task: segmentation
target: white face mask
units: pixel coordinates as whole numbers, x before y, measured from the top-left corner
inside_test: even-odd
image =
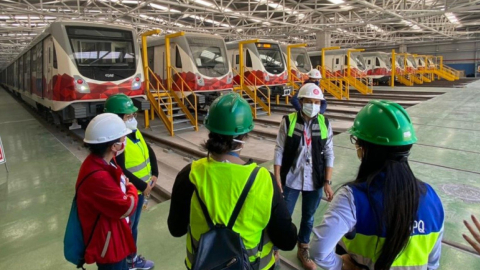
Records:
[[[311,118],[312,117],[316,116],[320,111],[320,105],[318,104],[304,103],[303,106],[302,110],[305,115]]]
[[[136,130],[137,128],[137,124],[138,126],[137,120],[135,118],[131,118],[130,120],[125,121],[126,127],[132,130]]]
[[[244,145],[245,143],[245,142],[240,140],[234,139],[233,140],[234,142]],[[242,150],[243,149],[243,145],[242,147],[232,150],[232,152],[238,152]]]

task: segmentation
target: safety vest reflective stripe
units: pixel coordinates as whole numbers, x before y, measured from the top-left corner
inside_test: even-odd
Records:
[[[289,125],[289,129],[287,135],[288,137],[292,137],[294,135],[302,137],[304,129],[304,125],[302,124],[297,123],[297,112],[288,115],[289,120],[290,124]],[[322,114],[318,114],[317,118],[318,120],[318,124],[313,124],[312,127],[312,136],[321,136],[322,139],[326,139],[328,135],[328,128],[325,123],[325,119],[323,115]],[[317,131],[320,130],[320,133]]]
[[[141,161],[143,162],[139,164],[139,165],[128,168],[129,171],[133,173],[139,172],[140,171],[145,168],[150,164],[150,160],[149,159],[146,161]]]
[[[406,247],[396,258],[392,265],[392,269],[413,269],[425,269],[428,265],[428,259],[429,255],[437,241],[440,233],[432,233],[425,235],[417,235],[411,236],[409,241]],[[366,265],[373,269],[374,264],[379,255],[385,239],[377,236],[369,236],[356,233],[354,240],[350,240],[344,237],[341,244],[345,248],[355,261],[361,264]],[[377,250],[374,249],[377,245]],[[378,247],[377,244],[377,239],[378,241]]]
[[[148,148],[146,142],[138,129],[135,134],[138,141],[136,143],[127,137],[127,142],[125,150],[125,165],[126,169],[130,171],[134,175],[140,179],[146,182],[150,181],[151,175],[151,169],[150,158]],[[141,194],[140,190],[137,194]]]

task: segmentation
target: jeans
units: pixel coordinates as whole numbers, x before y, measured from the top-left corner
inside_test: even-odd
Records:
[[[286,203],[287,208],[290,214],[293,215],[296,203],[299,196],[300,192],[302,193],[302,212],[300,228],[298,235],[298,242],[308,244],[310,241],[310,236],[312,231],[314,219],[314,215],[320,203],[322,196],[323,188],[312,191],[303,191],[292,189],[284,185],[283,189],[283,193],[284,199]]]
[[[98,270],[129,270],[126,259],[123,259],[123,260],[117,263],[107,264],[102,264],[98,263],[97,262]]]
[[[129,222],[132,232],[133,237],[135,242],[135,246],[137,244],[138,226],[144,202],[144,197],[143,193],[138,195],[138,200],[137,207],[135,211],[129,218],[130,218]],[[128,262],[132,262],[135,258],[137,254],[133,253],[128,256],[127,259]]]

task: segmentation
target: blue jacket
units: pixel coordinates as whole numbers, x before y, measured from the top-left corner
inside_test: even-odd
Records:
[[[301,105],[299,101],[298,96],[299,91],[298,90],[292,98],[291,98],[290,102],[296,110],[297,111],[301,111]],[[326,111],[327,105],[326,99],[321,101],[320,113],[322,114]],[[318,86],[320,84],[317,82],[314,83]],[[309,81],[305,81],[304,84],[307,83],[309,83]]]

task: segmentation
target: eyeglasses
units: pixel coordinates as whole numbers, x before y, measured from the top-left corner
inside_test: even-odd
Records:
[[[133,114],[124,115],[125,120],[127,121],[132,120],[132,119],[137,117],[137,113],[133,113]]]
[[[358,142],[357,138],[352,135],[350,135],[350,140],[352,144],[357,144],[357,140]]]

